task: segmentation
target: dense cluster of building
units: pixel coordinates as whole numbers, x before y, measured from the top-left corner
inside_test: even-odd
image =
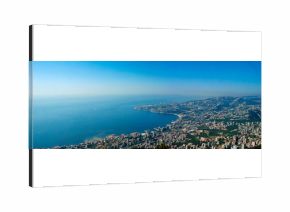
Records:
[[[180,148],[185,149],[238,149],[261,148],[261,101],[260,97],[218,97],[201,100],[194,100],[181,103],[153,105],[147,105],[135,107],[136,110],[142,110],[156,113],[175,114],[178,119],[165,126],[156,128],[150,131],[138,132],[133,132],[129,134],[115,135],[110,135],[103,138],[92,138],[87,140],[80,144],[58,147],[55,148],[82,148],[113,149],[117,148],[150,149],[161,149],[172,148],[176,149]]]

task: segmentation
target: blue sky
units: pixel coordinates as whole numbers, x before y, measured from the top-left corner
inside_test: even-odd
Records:
[[[47,62],[37,61],[32,62],[33,84],[33,96],[81,96],[104,95],[173,95],[196,96],[228,96],[261,95],[261,62],[257,61],[192,61],[130,61],[126,62],[122,61],[89,61],[83,62],[79,61],[67,62],[51,61]]]

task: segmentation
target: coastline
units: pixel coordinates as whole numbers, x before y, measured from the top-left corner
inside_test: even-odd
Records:
[[[81,144],[86,142],[90,142],[92,140],[99,139],[103,139],[114,136],[116,137],[124,135],[130,135],[132,133],[145,133],[145,131],[152,131],[156,129],[156,128],[160,128],[165,127],[168,125],[172,124],[176,122],[183,117],[181,116],[183,115],[172,113],[158,112],[142,110],[140,111],[146,112],[159,114],[168,115],[173,115],[177,117],[176,119],[168,123],[164,126],[160,126],[152,128],[152,129],[145,130],[138,132],[140,131],[134,131],[129,133],[113,134],[109,134],[105,136],[99,137],[101,136],[94,136],[90,138],[86,139],[83,141],[78,144]],[[134,107],[133,109],[135,110],[139,110]],[[154,106],[156,105],[151,105]]]
[[[109,135],[115,135],[128,134],[132,132],[143,132],[146,130],[152,130],[157,127],[164,126],[179,118],[172,114],[167,114],[163,117],[162,114],[148,114],[147,111],[140,111],[134,110],[135,106],[152,104],[157,105],[167,101],[165,97],[137,96],[125,96],[123,97],[108,97],[99,99],[94,97],[80,99],[78,98],[72,98],[54,101],[52,99],[48,99],[40,104],[34,104],[34,113],[38,120],[35,120],[34,137],[34,148],[52,148],[56,146],[76,145],[94,137],[104,138]],[[44,125],[46,126],[48,122],[52,122],[55,124],[45,127],[45,131],[40,131]],[[167,102],[172,103],[171,98]],[[60,113],[63,118],[60,118]]]
[[[168,115],[173,115],[177,118],[165,125],[161,125],[149,130],[143,130],[116,135],[112,134],[106,136],[102,138],[95,136],[87,139],[76,145],[59,146],[55,148],[97,149],[121,149],[125,148],[130,149],[156,149],[179,148],[194,149],[199,148],[204,149],[208,148],[227,149],[242,149],[261,148],[261,139],[260,98],[257,98],[255,102],[246,97],[225,97],[221,98],[216,98],[206,99],[202,101],[191,101],[175,104],[170,104],[142,105],[134,107],[134,109],[152,113]]]
[[[127,136],[133,133],[137,133],[141,134],[146,132],[147,131],[153,131],[158,128],[162,128],[167,126],[168,125],[176,123],[176,122],[182,118],[182,115],[174,113],[159,112],[142,110],[138,109],[136,109],[136,105],[135,107],[134,105],[133,110],[138,110],[145,112],[160,114],[167,115],[172,115],[176,116],[176,119],[172,121],[171,121],[165,125],[164,126],[160,126],[149,129],[144,130],[140,131],[135,131],[127,133],[115,134],[110,134],[103,136],[93,136],[89,138],[85,139],[79,143],[78,144],[64,145],[65,146],[70,146],[79,145],[94,141],[95,140],[100,140],[113,137]],[[63,146],[54,146],[50,148],[55,148],[57,149]],[[150,105],[153,106],[157,106],[155,105]],[[48,147],[47,149],[49,149]]]

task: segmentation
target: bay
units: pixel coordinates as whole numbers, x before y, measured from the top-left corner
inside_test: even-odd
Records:
[[[86,139],[93,137],[104,137],[113,134],[117,135],[126,134],[133,132],[142,132],[156,128],[154,127],[165,126],[178,118],[174,115],[153,113],[145,111],[135,110],[133,107],[148,104],[163,104],[191,100],[195,97],[175,96],[100,96],[96,97],[44,97],[34,98],[32,106],[32,139],[31,148],[50,148],[56,146],[75,144],[81,143]]]

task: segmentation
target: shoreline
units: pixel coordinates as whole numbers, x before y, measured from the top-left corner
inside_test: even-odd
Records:
[[[179,114],[172,113],[156,112],[149,111],[143,110],[139,110],[141,111],[146,112],[160,114],[169,115],[173,115],[177,117],[176,119],[168,123],[164,126],[158,126],[151,129],[147,129],[142,131],[135,131],[127,133],[115,134],[109,134],[105,136],[100,137],[98,136],[94,136],[90,138],[88,138],[79,143],[75,144],[66,145],[58,146],[54,146],[50,148],[56,148],[64,146],[71,146],[83,144],[88,142],[92,142],[94,140],[99,140],[107,138],[111,136],[119,137],[123,135],[127,136],[131,134],[132,133],[139,133],[141,134],[146,132],[144,131],[152,131],[156,129],[157,128],[161,128],[174,123],[183,117]],[[135,109],[136,105],[133,109],[134,110],[138,110],[140,109]]]
[[[112,149],[119,148],[186,148],[248,148],[259,147],[260,143],[259,136],[260,126],[258,122],[254,123],[249,119],[250,124],[244,125],[239,122],[233,124],[226,122],[226,117],[237,117],[236,111],[232,112],[231,107],[239,109],[238,118],[243,119],[244,115],[243,111],[248,113],[256,105],[258,111],[260,107],[258,103],[245,104],[242,102],[236,105],[228,106],[218,114],[216,111],[216,105],[219,106],[221,101],[235,101],[235,98],[227,98],[203,100],[206,102],[196,102],[197,106],[193,106],[191,102],[182,103],[179,105],[141,105],[132,108],[138,110],[145,112],[155,113],[167,115],[173,115],[176,117],[171,121],[160,125],[150,129],[131,131],[127,133],[113,134],[109,134],[103,137],[99,137],[95,136],[84,140],[77,144],[61,146],[56,146],[56,148],[112,148]],[[206,117],[211,116],[216,119],[223,115],[225,122],[217,123]],[[199,109],[199,104],[210,109],[200,114]],[[250,130],[255,137],[248,136],[244,134],[244,130]],[[200,116],[198,120],[202,118],[201,122],[195,122],[197,114]],[[236,130],[233,134],[234,128],[238,128],[240,132]],[[241,103],[243,108],[239,107]],[[207,126],[205,131],[204,126]],[[146,120],[146,113],[144,118]],[[248,101],[247,99],[242,101]]]

